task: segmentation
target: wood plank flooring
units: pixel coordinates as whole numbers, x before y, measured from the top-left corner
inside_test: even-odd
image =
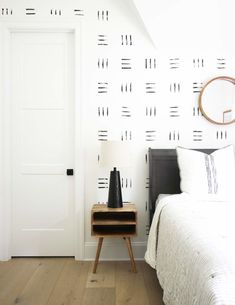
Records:
[[[162,291],[160,287],[154,270],[148,266],[145,262],[136,262],[138,272],[132,274],[129,261],[119,262],[99,262],[96,274],[92,274],[93,262],[82,262],[76,261],[72,258],[15,258],[7,262],[0,262],[0,304],[3,305],[104,305],[164,305],[162,298]]]

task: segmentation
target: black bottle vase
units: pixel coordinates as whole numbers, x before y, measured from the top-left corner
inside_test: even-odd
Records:
[[[117,171],[115,167],[114,168],[110,173],[109,191],[108,200],[108,207],[113,208],[119,208],[123,207],[122,196],[120,179],[120,175],[119,171]]]

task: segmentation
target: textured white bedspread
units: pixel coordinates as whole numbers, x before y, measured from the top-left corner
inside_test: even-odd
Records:
[[[156,268],[159,281],[164,291],[163,301],[167,305],[235,305],[235,202],[197,201],[184,194],[168,196],[161,200],[157,207],[150,231],[145,259],[152,267]]]

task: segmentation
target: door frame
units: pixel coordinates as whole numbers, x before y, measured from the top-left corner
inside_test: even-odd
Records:
[[[83,102],[82,91],[81,73],[82,69],[81,64],[81,23],[71,24],[72,23],[60,24],[51,23],[43,24],[28,24],[17,23],[11,24],[5,23],[2,27],[2,48],[0,51],[0,62],[3,69],[0,78],[0,85],[3,89],[3,93],[0,97],[0,114],[2,121],[0,140],[2,143],[2,152],[0,152],[0,168],[2,171],[0,179],[1,185],[0,190],[2,191],[0,197],[0,223],[2,223],[0,230],[0,260],[7,260],[11,259],[11,235],[12,221],[11,217],[12,207],[12,158],[11,154],[12,150],[11,141],[12,134],[11,129],[12,123],[12,106],[10,90],[11,88],[11,37],[12,33],[40,32],[45,33],[59,32],[60,33],[73,33],[74,45],[74,111],[74,151],[75,160],[74,169],[74,193],[75,200],[74,205],[75,213],[74,218],[75,241],[74,239],[75,259],[84,260],[84,161],[84,148],[83,113],[82,100]]]

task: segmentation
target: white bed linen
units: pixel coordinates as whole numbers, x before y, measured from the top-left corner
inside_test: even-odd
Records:
[[[192,199],[189,195],[183,193],[179,195],[173,195],[162,199],[157,206],[154,216],[150,231],[145,259],[154,268],[156,268],[159,281],[163,289],[163,300],[166,305],[235,305],[235,299],[235,202],[207,201],[200,201]]]

